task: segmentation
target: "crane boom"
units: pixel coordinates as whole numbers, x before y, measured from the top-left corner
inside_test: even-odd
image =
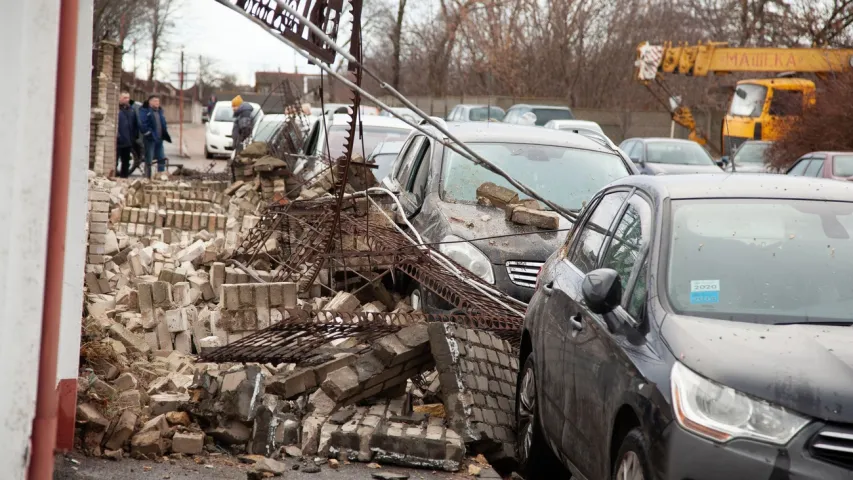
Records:
[[[658,71],[662,73],[674,73],[697,76],[706,76],[710,73],[721,74],[736,72],[757,72],[778,73],[787,72],[810,73],[826,73],[847,71],[853,69],[853,49],[803,48],[730,47],[725,42],[711,42],[702,44],[673,46],[670,41],[657,48],[662,49]]]

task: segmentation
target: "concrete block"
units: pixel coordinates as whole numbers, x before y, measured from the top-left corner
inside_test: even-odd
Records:
[[[555,230],[559,228],[559,215],[554,212],[535,210],[523,207],[515,207],[512,212],[511,221],[514,223],[533,226],[538,228],[550,230]]]
[[[491,182],[487,182],[482,184],[477,188],[476,193],[479,203],[494,206],[498,208],[503,208],[509,204],[518,203],[518,193],[510,189],[499,186]]]
[[[324,310],[334,311],[335,312],[350,313],[355,311],[360,305],[360,301],[353,295],[347,292],[341,291],[324,306]]]
[[[118,323],[115,323],[110,326],[110,336],[121,342],[130,352],[146,354],[152,350],[143,338],[129,331],[122,325]]]
[[[198,432],[176,432],[172,440],[172,451],[176,453],[180,453],[192,455],[201,454],[203,451],[205,434]]]
[[[184,331],[176,334],[175,337],[175,350],[185,354],[192,354],[192,341],[190,333]]]

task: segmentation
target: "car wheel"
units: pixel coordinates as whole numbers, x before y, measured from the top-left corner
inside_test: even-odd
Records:
[[[649,445],[645,436],[639,428],[635,428],[628,433],[623,441],[613,467],[612,480],[644,480],[652,478],[649,466]]]
[[[214,157],[214,155],[210,152],[209,151],[205,145],[204,153],[206,159],[213,159]]]
[[[524,364],[517,389],[516,408],[516,424],[518,435],[516,447],[516,454],[519,464],[519,471],[528,480],[533,480],[551,478],[569,478],[569,474],[553,453],[545,441],[538,416],[538,399],[536,389],[535,372],[533,355],[529,354]]]

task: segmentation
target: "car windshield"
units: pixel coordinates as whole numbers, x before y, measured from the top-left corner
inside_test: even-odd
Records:
[[[767,88],[761,85],[749,84],[741,84],[736,87],[735,93],[732,98],[729,114],[737,116],[757,117],[761,115],[767,94]]]
[[[646,161],[650,163],[690,165],[715,165],[710,155],[698,144],[691,142],[648,142],[646,145]]]
[[[569,109],[553,108],[533,108],[532,111],[536,116],[536,120],[535,125],[539,126],[543,126],[551,120],[566,120],[575,119],[572,113]]]
[[[764,164],[764,155],[770,144],[768,143],[744,143],[736,152],[734,156],[734,161],[738,164]]]
[[[666,289],[670,303],[677,313],[760,323],[849,322],[853,304],[853,288],[849,281],[853,274],[853,203],[809,200],[753,199],[722,199],[718,200],[677,200],[672,202],[670,245]]]
[[[358,153],[366,158],[369,153],[373,151],[378,144],[382,142],[397,141],[404,141],[410,130],[390,127],[370,126],[363,126],[363,139],[358,137],[357,133],[354,142],[353,152]],[[331,151],[329,158],[334,159],[339,157],[343,154],[345,137],[347,130],[345,126],[334,126],[329,129],[328,142],[328,146]],[[322,149],[326,150],[325,145]]]
[[[255,134],[253,137],[253,141],[259,141],[268,142],[284,123],[284,120],[262,120],[258,126]]]
[[[488,120],[495,120],[502,121],[505,116],[505,112],[498,107],[475,107],[470,109],[469,116],[470,121],[487,121],[487,112],[490,112]]]
[[[221,107],[216,109],[214,113],[214,121],[219,122],[233,122],[233,110],[228,107]]]
[[[397,156],[397,153],[382,153],[374,156],[373,160],[377,167],[373,172],[375,178],[380,181],[390,173],[393,163]]]
[[[612,154],[564,147],[502,143],[469,143],[469,147],[523,184],[535,190],[544,197],[565,208],[573,210],[580,209],[585,201],[606,184],[630,174],[620,157]],[[447,151],[442,172],[442,197],[445,201],[475,203],[477,199],[476,189],[484,183],[489,182],[515,190],[506,180],[452,151]],[[528,197],[519,193],[521,199]]]
[[[853,176],[853,155],[835,155],[833,158],[833,175],[840,177],[849,177]]]

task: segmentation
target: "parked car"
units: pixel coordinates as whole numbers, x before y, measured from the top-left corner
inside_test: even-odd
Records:
[[[512,189],[506,180],[453,151],[419,131],[413,130],[384,183],[398,193],[405,215],[426,242],[441,243],[439,250],[499,290],[521,301],[530,300],[538,270],[548,256],[559,247],[571,223],[564,218],[560,223],[560,231],[547,231],[506,221],[504,211],[496,207],[477,204],[477,188],[487,182]],[[601,187],[611,181],[637,172],[631,162],[600,142],[580,135],[531,127],[512,126],[497,122],[486,129],[475,123],[447,124],[447,131],[518,180],[566,209],[577,210]],[[413,293],[415,303],[429,311],[442,310],[430,293],[417,288]],[[423,126],[441,138],[441,134],[432,126]],[[475,240],[499,235],[499,240]]]
[[[345,137],[348,127],[350,115],[336,114],[323,119],[322,117],[315,120],[305,140],[302,153],[307,157],[298,162],[295,168],[296,173],[306,169],[307,178],[319,172],[327,162],[316,162],[318,158],[329,159],[336,159],[343,154]],[[390,118],[377,115],[366,115],[360,118],[364,138],[356,138],[353,145],[353,152],[362,155],[365,159],[369,153],[373,152],[377,145],[384,142],[405,140],[412,128],[407,124],[395,118]]]
[[[546,128],[559,130],[572,131],[576,133],[580,130],[586,130],[605,135],[600,125],[595,122],[591,121],[573,119],[571,120],[552,120],[546,123],[544,126]]]
[[[853,344],[853,293],[847,285],[853,271],[853,184],[776,176],[732,175],[688,175],[680,176],[630,176],[605,187],[589,202],[562,248],[543,266],[535,294],[527,309],[522,332],[517,403],[518,458],[529,478],[559,478],[546,468],[568,467],[579,479],[709,479],[750,480],[762,478],[849,479],[853,455],[853,361],[848,346]]]
[[[504,123],[515,124],[524,124],[526,119],[530,118],[536,126],[543,126],[552,120],[569,120],[574,119],[574,115],[568,107],[560,106],[536,105],[519,104],[511,106],[503,120]],[[531,116],[526,114],[533,114]]]
[[[838,180],[853,180],[853,152],[814,152],[805,155],[796,161],[789,169],[786,173],[793,176],[800,176],[828,178]]]
[[[348,114],[351,108],[351,104],[329,103],[324,105],[325,108],[324,115]],[[362,115],[365,116],[379,115],[380,111],[377,107],[361,105],[359,109]]]
[[[708,152],[700,145],[694,141],[669,138],[630,138],[622,142],[619,147],[636,163],[643,174],[650,175],[702,173],[720,173],[721,169]]]
[[[276,132],[277,133],[288,117],[286,114],[268,114],[260,121],[255,124],[252,135],[252,141],[259,141],[268,142]]]
[[[734,163],[734,172],[739,173],[770,173],[765,164],[765,153],[772,143],[771,141],[747,140],[740,145],[731,157],[725,156],[721,157],[721,160],[724,164],[724,169],[728,171],[732,171],[732,163]]]
[[[231,136],[233,125],[233,110],[231,105],[231,101],[218,101],[215,105],[209,122],[207,122],[205,132],[205,145],[204,150],[206,158],[211,159],[216,155],[230,156],[234,149],[233,142]],[[264,117],[264,113],[260,105],[256,103],[248,102],[253,108],[253,121],[255,125]]]
[[[394,107],[396,108],[391,108],[392,111],[402,117],[406,120],[418,124],[421,118],[411,109],[407,108],[398,108]],[[380,113],[381,116],[396,118],[390,112],[383,110]]]
[[[502,121],[507,113],[502,108],[493,105],[491,106],[484,104],[459,104],[451,110],[446,119],[447,121],[458,122],[474,122],[497,121]]]
[[[381,180],[387,176],[396,158],[404,145],[404,141],[387,141],[378,144],[367,158],[367,163],[375,164],[377,167],[373,172],[376,179]]]

